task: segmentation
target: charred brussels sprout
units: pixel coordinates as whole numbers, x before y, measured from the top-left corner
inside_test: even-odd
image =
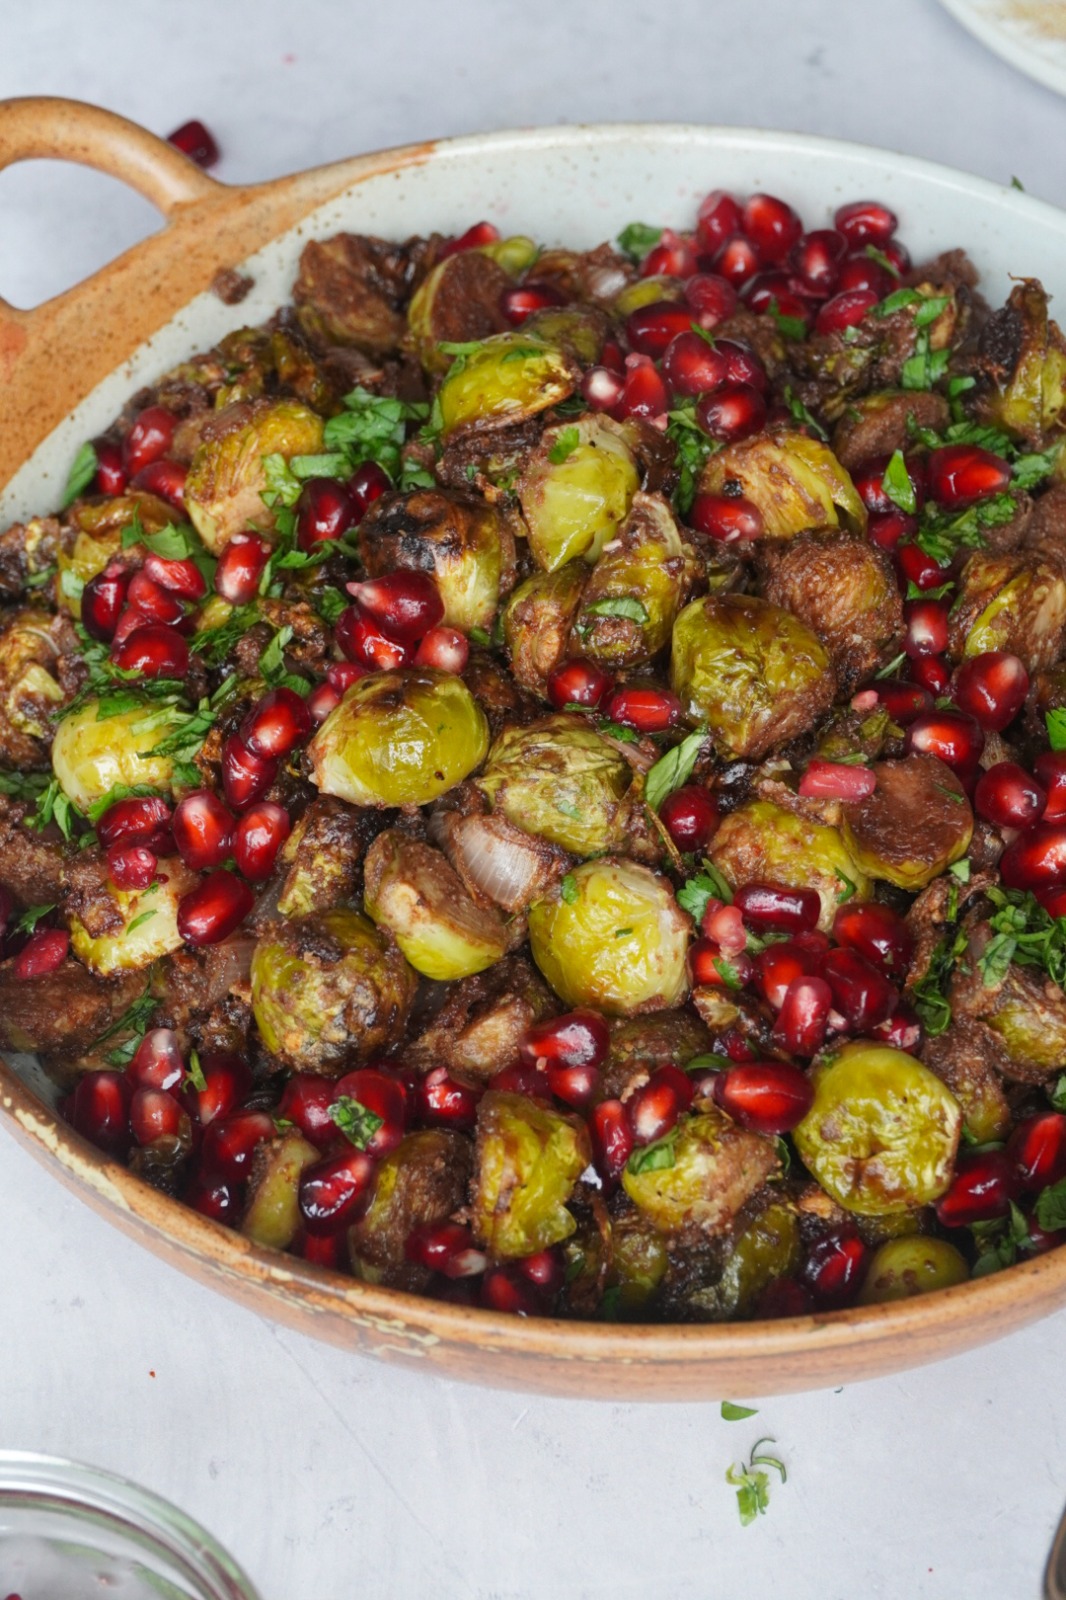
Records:
[[[577,370],[561,352],[542,341],[535,341],[518,332],[501,333],[481,342],[478,348],[454,361],[437,395],[443,435],[448,436],[461,428],[486,429],[515,424],[560,403],[574,391]]]
[[[860,869],[870,877],[883,880],[915,893],[967,853],[973,833],[974,817],[965,792],[955,773],[936,757],[914,754],[904,760],[875,763],[876,788],[865,799],[843,806],[842,833],[846,846]]]
[[[510,656],[512,673],[518,683],[530,692],[546,698],[546,681],[552,670],[565,657],[568,637],[589,574],[584,562],[575,561],[551,573],[535,573],[513,592],[503,613],[502,622],[505,643]]]
[[[322,793],[335,795],[357,806],[427,805],[467,777],[482,762],[488,748],[488,724],[481,709],[459,677],[441,672],[402,669],[369,675],[352,685],[311,741],[308,751],[313,781]]]
[[[183,947],[183,940],[177,926],[178,901],[199,881],[177,856],[159,862],[160,875],[147,889],[125,891],[106,881],[107,904],[94,904],[92,916],[87,911],[85,923],[76,914],[70,917],[71,949],[94,974],[104,977],[149,966],[155,961]]]
[[[841,691],[850,692],[870,675],[890,651],[891,642],[903,631],[903,607],[893,568],[887,555],[864,539],[841,533],[801,534],[788,542],[764,545],[762,552],[769,557],[764,597],[795,615],[820,638],[830,655]]]
[[[425,371],[438,375],[447,372],[453,358],[441,345],[481,340],[507,329],[507,321],[500,308],[500,295],[513,284],[507,271],[484,250],[468,250],[446,257],[433,268],[413,296],[407,314],[409,339]]]
[[[547,307],[526,318],[522,325],[524,332],[561,350],[586,367],[597,364],[610,329],[609,321],[603,312],[592,306],[567,305],[559,307]]]
[[[602,416],[587,416],[548,428],[516,486],[535,562],[549,573],[580,557],[593,564],[626,519],[640,481],[634,456],[619,425]]]
[[[574,649],[614,670],[649,662],[669,642],[674,621],[697,576],[695,553],[685,546],[667,503],[656,496],[639,494],[634,497],[630,516],[622,531],[603,552],[592,571],[573,625]]]
[[[262,401],[238,403],[221,411],[210,426],[210,434],[194,453],[185,486],[185,503],[188,516],[208,549],[218,555],[236,534],[251,526],[267,532],[274,527],[274,515],[261,498],[268,485],[264,458],[279,454],[287,460],[295,455],[320,453],[323,447],[323,420],[299,401]]]
[[[683,1068],[694,1058],[711,1048],[710,1035],[702,1022],[688,1011],[662,1011],[655,1014],[616,1021],[611,1028],[610,1050],[603,1067],[605,1093],[610,1097],[622,1098],[630,1084],[641,1083],[659,1066],[668,1063]]]
[[[830,931],[837,906],[850,898],[868,899],[872,889],[868,878],[858,865],[837,829],[781,807],[769,800],[750,801],[725,817],[712,840],[711,855],[714,863],[733,889],[752,881],[770,881],[797,887],[813,887],[820,895],[822,908],[818,927]]]
[[[866,510],[849,475],[827,446],[799,432],[777,431],[748,438],[709,457],[700,479],[700,491],[705,493],[743,495],[760,509],[768,538],[789,538],[807,529],[846,527],[862,533],[866,526]]]
[[[993,387],[980,398],[979,409],[985,418],[1036,450],[1043,448],[1048,433],[1060,423],[1066,402],[1066,343],[1057,325],[1048,318],[1048,296],[1037,280],[1026,279],[1014,287],[1004,308],[992,315],[981,334],[980,361]]]
[[[364,1216],[349,1229],[348,1240],[352,1271],[364,1280],[417,1291],[424,1288],[431,1274],[406,1260],[405,1247],[409,1234],[420,1225],[445,1220],[465,1203],[472,1165],[471,1144],[465,1136],[443,1130],[428,1130],[412,1133],[379,1164],[372,1203]]]
[[[755,760],[810,729],[832,704],[836,685],[828,655],[816,636],[792,614],[752,595],[726,594],[699,598],[684,609],[674,624],[670,683],[690,718],[707,725],[717,745],[725,755]]]
[[[256,945],[251,964],[252,1008],[265,1047],[283,1064],[297,1070],[311,1070],[338,1077],[350,1064],[370,1058],[403,1028],[412,1003],[417,979],[395,944],[359,912],[339,909],[270,926]]]
[[[714,1290],[713,1305],[717,1315],[726,1319],[751,1315],[762,1292],[776,1279],[791,1276],[799,1266],[802,1253],[798,1216],[794,1206],[785,1201],[770,1201],[737,1235],[721,1277]]]
[[[150,754],[164,736],[159,727],[151,723],[151,706],[101,716],[101,702],[93,698],[58,724],[52,746],[52,768],[65,794],[84,813],[114,787],[144,785],[169,791],[174,771],[170,757]]]
[[[477,906],[441,852],[399,830],[388,830],[378,836],[368,852],[365,864],[364,905],[373,922],[391,933],[408,961],[420,974],[447,983],[480,972],[501,959],[508,947],[507,929],[499,913]]]
[[[529,935],[534,961],[558,995],[569,1005],[589,1005],[614,1016],[667,1009],[683,1002],[688,988],[686,961],[691,924],[688,916],[679,909],[668,881],[645,867],[626,860],[608,858],[587,862],[575,868],[551,896],[534,904],[529,910]]]
[[[566,1206],[579,1177],[591,1161],[591,1148],[584,1124],[578,1119],[550,1109],[521,1095],[488,1091],[479,1103],[475,1165],[471,1210],[475,1235],[494,1257],[518,1258],[543,1250],[572,1236],[577,1224]]]
[[[639,278],[623,287],[614,298],[611,309],[616,317],[626,318],[633,312],[646,306],[666,301],[678,301],[684,298],[684,285],[679,279],[668,275],[660,274]]]
[[[403,568],[425,572],[433,578],[445,607],[444,622],[465,631],[491,628],[501,596],[514,582],[515,549],[512,535],[500,513],[482,500],[433,489],[382,496],[371,508],[359,526],[360,553],[368,575],[375,578]]]
[[[711,1106],[681,1117],[673,1132],[657,1144],[633,1152],[621,1178],[627,1196],[661,1233],[688,1241],[725,1232],[741,1207],[777,1168],[777,1155],[771,1140],[738,1128],[727,1116]]]
[[[942,1081],[912,1056],[888,1047],[855,1041],[832,1053],[814,1069],[815,1098],[809,1113],[793,1132],[794,1143],[806,1166],[832,1198],[850,1212],[876,1216],[897,1213],[931,1203],[946,1191],[951,1181],[962,1124],[961,1107]]]
[[[663,1236],[636,1208],[612,1217],[610,1231],[610,1268],[607,1275],[608,1289],[617,1289],[618,1310],[621,1315],[637,1315],[649,1305],[669,1269],[669,1256]]]
[[[258,1148],[254,1157],[247,1202],[240,1231],[256,1244],[282,1250],[290,1248],[302,1222],[299,1204],[299,1185],[302,1172],[321,1158],[321,1152],[294,1129]]]
[[[593,855],[621,845],[632,810],[625,798],[633,776],[626,760],[579,716],[560,714],[545,717],[525,727],[510,726],[493,742],[483,771],[474,782],[494,807],[518,827],[578,855]]]
[[[1066,578],[1059,566],[1043,559],[1037,553],[1023,550],[996,555],[977,552],[965,562],[949,624],[949,653],[956,660],[999,649],[1018,655],[1030,673],[1049,667],[1060,657],[1066,637]]]
[[[861,1305],[879,1304],[912,1297],[965,1282],[970,1276],[966,1260],[953,1245],[942,1239],[917,1234],[886,1241],[873,1253],[858,1300]]]
[[[977,1046],[978,1056],[1006,1078],[1034,1084],[1042,1083],[1066,1063],[1066,995],[1038,969],[1007,959],[1013,952],[1010,942],[1017,934],[998,935],[986,922],[972,928],[966,955],[956,963],[948,994],[953,1017],[958,1019],[952,1030],[961,1029],[965,1040]],[[1024,929],[1027,921],[1021,907],[1005,908],[1004,923],[1014,911],[1014,929]]]
[[[52,631],[54,619],[46,613],[28,609],[6,617],[0,616],[0,762],[17,770],[47,766],[47,744],[51,734],[51,716],[63,701],[64,695],[51,670],[58,654]]]

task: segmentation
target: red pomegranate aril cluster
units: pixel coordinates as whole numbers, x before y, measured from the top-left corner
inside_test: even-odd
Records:
[[[664,355],[668,347],[679,335],[690,334],[692,320],[688,308],[683,303],[663,300],[641,307],[631,313],[626,322],[626,335],[631,349],[656,361]]]
[[[1033,767],[1033,776],[1045,791],[1047,798],[1043,818],[1046,822],[1066,817],[1066,751],[1045,751],[1037,757]]]
[[[403,1139],[407,1122],[407,1092],[399,1080],[374,1067],[364,1067],[343,1076],[335,1086],[336,1101],[352,1100],[380,1119],[380,1125],[362,1143],[362,1148],[373,1158],[380,1159],[389,1154]]]
[[[835,212],[834,227],[852,247],[870,245],[883,248],[888,244],[898,227],[898,220],[895,214],[880,202],[868,200],[862,200],[843,205]]]
[[[697,260],[696,250],[691,240],[668,228],[664,228],[658,241],[647,254],[641,264],[640,273],[641,277],[662,276],[685,278],[696,272]]]
[[[848,1031],[861,1035],[877,1024],[886,1021],[893,1013],[899,1001],[898,993],[881,971],[856,950],[845,946],[839,946],[826,952],[820,968],[820,974],[828,984],[832,993],[834,1009],[841,1015]]]
[[[513,327],[519,326],[531,315],[538,311],[565,304],[565,300],[561,293],[551,285],[528,281],[523,284],[506,288],[501,292],[499,304],[502,314]]]
[[[451,1279],[460,1279],[480,1275],[487,1267],[487,1256],[476,1247],[471,1230],[463,1224],[449,1221],[421,1225],[413,1230],[405,1242],[405,1252],[407,1259]]]
[[[430,1071],[422,1081],[420,1092],[420,1114],[427,1125],[451,1128],[461,1131],[471,1129],[475,1126],[480,1090],[451,1077],[446,1068],[440,1067]]]
[[[176,1139],[187,1145],[191,1142],[191,1125],[188,1115],[173,1095],[160,1089],[140,1087],[133,1092],[129,1112],[130,1127],[134,1140],[141,1146],[152,1145],[156,1140],[165,1138]]]
[[[898,979],[909,967],[914,947],[913,937],[903,918],[888,906],[876,901],[846,903],[838,908],[834,917],[833,936],[838,945],[854,950],[868,962],[881,967]]]
[[[235,1054],[220,1052],[208,1052],[201,1056],[200,1067],[204,1088],[198,1088],[189,1078],[181,1090],[183,1103],[196,1124],[205,1128],[236,1111],[249,1093],[252,1085],[251,1073],[245,1061]]]
[[[131,481],[131,487],[154,494],[167,501],[177,510],[183,511],[185,502],[185,484],[189,468],[182,463],[169,459],[160,459],[150,463],[135,474]]]
[[[1014,1163],[1020,1186],[1024,1192],[1035,1193],[1066,1177],[1066,1115],[1056,1111],[1048,1111],[1026,1117],[1017,1123],[1007,1144],[1007,1154]]]
[[[371,1195],[376,1166],[374,1158],[353,1146],[325,1158],[303,1171],[299,1186],[299,1208],[307,1230],[312,1233],[333,1233],[355,1221]]]
[[[800,796],[815,798],[833,798],[845,801],[859,801],[873,792],[876,786],[876,776],[870,768],[860,765],[851,765],[829,761],[819,758],[811,758],[798,786]]]
[[[843,289],[821,305],[816,315],[814,327],[817,334],[826,335],[841,333],[863,321],[882,297],[876,289],[856,287]]]
[[[144,796],[115,801],[99,819],[96,826],[97,836],[102,846],[109,848],[114,845],[148,842],[171,822],[171,808],[161,796]]]
[[[1043,821],[1037,823],[1013,840],[1000,859],[1001,878],[1006,887],[1037,892],[1066,884],[1066,821]]]
[[[954,770],[964,785],[974,777],[985,741],[984,732],[974,718],[965,712],[947,709],[924,712],[912,721],[906,731],[905,748],[907,753],[933,754]]]
[[[432,579],[424,572],[402,569],[379,578],[347,584],[348,592],[353,595],[362,611],[372,617],[398,641],[413,644],[444,619],[444,606],[438,588]]]
[[[762,430],[766,423],[767,409],[763,394],[752,384],[745,382],[731,382],[722,384],[697,402],[696,413],[697,421],[708,436],[724,444],[736,443]]]
[[[612,686],[613,681],[599,665],[585,658],[577,657],[562,662],[551,671],[546,682],[547,696],[557,711],[576,705],[586,709],[596,709]]]
[[[122,447],[111,440],[97,439],[94,443],[97,460],[95,486],[96,492],[104,495],[115,496],[122,494],[127,486],[128,474],[123,463]]]
[[[668,691],[634,685],[628,685],[611,692],[601,708],[608,719],[646,734],[665,732],[680,722],[683,716],[683,709],[677,698]]]
[[[83,1073],[67,1102],[67,1119],[76,1131],[111,1157],[122,1158],[128,1153],[131,1142],[129,1111],[132,1095],[130,1084],[124,1073],[109,1069]]]
[[[579,1009],[533,1024],[523,1035],[519,1043],[519,1059],[528,1066],[599,1067],[605,1062],[610,1046],[610,1035],[607,1023],[602,1014],[588,1009]]]

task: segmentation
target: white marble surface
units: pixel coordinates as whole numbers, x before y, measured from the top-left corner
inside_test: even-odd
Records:
[[[231,1546],[269,1600],[344,1600],[349,1594],[458,1600],[600,1600],[655,1592],[679,1600],[786,1591],[795,1600],[1035,1600],[1045,1551],[1065,1493],[1061,1316],[992,1348],[913,1374],[837,1391],[765,1401],[750,1422],[724,1424],[715,1405],[648,1407],[561,1402],[460,1387],[364,1362],[271,1327],[159,1265],[84,1209],[0,1131],[0,1347],[5,1353],[0,1445],[75,1455],[136,1477],[199,1516]],[[766,0],[757,8],[716,0],[558,0],[370,5],[363,0],[185,0],[0,2],[0,96],[47,91],[101,101],[163,132],[193,114],[210,122],[226,152],[219,176],[242,181],[421,136],[554,121],[653,119],[761,124],[853,138],[931,157],[1001,180],[1015,173],[1031,192],[1066,205],[1061,143],[1066,104],[987,54],[932,0],[895,0],[894,5]],[[145,204],[85,172],[39,165],[0,175],[0,294],[28,305],[83,275],[154,224]],[[742,1530],[723,1472],[763,1432],[774,1435],[791,1474],[758,1524]]]

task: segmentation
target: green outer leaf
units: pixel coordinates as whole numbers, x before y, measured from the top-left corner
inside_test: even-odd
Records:
[[[738,1405],[729,1401],[722,1401],[720,1409],[722,1419],[728,1421],[741,1421],[758,1414],[757,1408],[750,1408]]]
[[[882,478],[882,487],[885,493],[901,511],[912,516],[917,510],[917,496],[907,468],[902,450],[897,448],[890,459]]]
[[[87,441],[81,445],[75,456],[68,477],[60,504],[60,510],[66,510],[94,479],[98,468],[98,458],[94,445]]]
[[[644,788],[644,798],[647,805],[656,812],[667,797],[686,782],[694,769],[699,755],[707,739],[706,729],[701,728],[688,735],[681,743],[665,753],[646,773]]]

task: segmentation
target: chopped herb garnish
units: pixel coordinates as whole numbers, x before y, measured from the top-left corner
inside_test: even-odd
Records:
[[[977,961],[984,985],[991,988],[1002,982],[1012,963],[1039,968],[1062,989],[1066,989],[1066,917],[1053,917],[1036,900],[1031,892],[990,886],[985,893],[996,909],[987,922],[992,935]]]
[[[709,902],[713,899],[726,904],[732,903],[732,892],[727,882],[710,861],[705,861],[702,871],[692,878],[688,879],[676,895],[678,905],[690,914],[697,923],[701,922]]]
[[[560,882],[560,897],[567,904],[573,904],[577,902],[579,894],[575,878],[572,873],[567,873]]]
[[[140,914],[131,921],[127,926],[126,933],[131,933],[136,929],[155,917],[156,912],[153,908]]]
[[[882,478],[882,489],[887,496],[900,510],[909,515],[913,515],[917,510],[917,498],[915,488],[909,474],[902,450],[897,449],[891,457]]]
[[[67,842],[72,838],[74,819],[81,814],[61,789],[58,780],[53,778],[38,798],[36,810],[32,817],[25,818],[25,826],[35,831],[41,831],[54,821]]]
[[[111,1067],[122,1068],[132,1059],[143,1038],[149,1022],[157,1010],[158,1002],[147,988],[114,1023],[92,1042],[90,1049],[95,1049],[112,1038],[128,1033],[130,1037],[108,1053],[106,1059]]]
[[[51,780],[44,773],[22,773],[0,770],[0,794],[19,800],[36,803],[42,794],[49,786]]]
[[[730,1422],[743,1420],[758,1414],[757,1409],[741,1406],[729,1401],[722,1401],[720,1409],[722,1419]]]
[[[945,1032],[952,1020],[951,1006],[947,998],[947,992],[957,959],[967,947],[968,939],[965,931],[946,932],[934,948],[926,974],[913,986],[911,998],[928,1036],[935,1037]]]
[[[615,596],[596,601],[584,607],[585,615],[625,618],[642,625],[649,620],[649,614],[643,602],[634,596]]]
[[[970,881],[971,873],[971,861],[965,857],[949,865],[948,871],[960,883],[965,884]]]
[[[818,421],[805,404],[795,395],[791,387],[786,385],[784,389],[784,399],[789,411],[794,419],[808,427],[822,441],[827,443],[829,439],[828,432]]]
[[[383,1126],[384,1119],[357,1100],[349,1096],[341,1096],[329,1106],[329,1116],[344,1136],[360,1150],[365,1150],[376,1132]]]
[[[627,926],[628,927],[616,928],[614,931],[614,937],[617,939],[631,937],[634,931],[633,927]]]
[[[806,321],[802,317],[797,317],[781,312],[776,298],[772,296],[768,308],[768,313],[784,338],[794,341],[802,341],[806,337],[808,329]]]
[[[1066,1178],[1044,1189],[1038,1197],[1034,1209],[1038,1225],[1047,1232],[1054,1232],[1066,1228]]]
[[[635,222],[626,226],[617,237],[619,248],[635,262],[638,266],[661,239],[663,230],[640,222]]]
[[[671,1132],[653,1143],[634,1150],[626,1163],[626,1170],[634,1176],[651,1171],[665,1170],[673,1168],[676,1162],[676,1145],[680,1128],[676,1126]]]
[[[946,512],[930,504],[924,508],[915,542],[939,565],[946,568],[960,548],[982,549],[985,544],[984,529],[1008,523],[1016,515],[1017,503],[1011,494],[1000,494],[992,497],[959,513]]]
[[[700,427],[695,416],[695,405],[691,403],[668,412],[667,438],[673,442],[676,452],[675,464],[679,475],[673,498],[678,513],[683,517],[689,512],[695,497],[697,481],[704,463],[719,447]]]
[[[875,680],[883,680],[893,677],[907,659],[905,652],[901,652],[875,673]]]
[[[836,898],[839,905],[845,903],[853,897],[857,891],[857,885],[845,874],[836,869],[835,876],[842,887]]]
[[[350,473],[359,463],[369,460],[377,461],[395,482],[403,472],[402,449],[407,437],[408,424],[426,423],[430,415],[430,406],[423,402],[408,402],[392,397],[375,395],[360,385],[343,398],[344,411],[328,420],[325,425],[324,440],[327,450],[342,452],[348,457]],[[480,343],[474,342],[467,350],[480,348]],[[412,465],[410,472],[424,470]],[[425,476],[429,483],[434,482],[427,472]]]
[[[663,801],[687,781],[693,770],[707,737],[706,729],[697,729],[664,755],[650,768],[645,777],[644,798],[647,805],[657,812]]]
[[[581,437],[579,429],[572,425],[564,428],[549,450],[548,459],[554,465],[563,464],[579,446]]]
[[[285,665],[284,652],[293,637],[293,628],[287,625],[279,629],[260,655],[258,663],[259,671],[265,682],[272,687],[287,687],[304,696],[310,692],[311,685],[308,679],[297,674],[289,673]]]
[[[581,811],[573,803],[555,800],[555,809],[572,820],[580,822],[582,819]]]
[[[864,252],[867,258],[875,262],[897,280],[900,276],[900,272],[898,267],[887,254],[871,243],[867,243]]]
[[[1059,1111],[1066,1111],[1066,1073],[1062,1073],[1058,1078],[1048,1097],[1053,1108]]]
[[[771,1437],[760,1439],[753,1449],[747,1464],[732,1465],[725,1474],[727,1483],[736,1488],[738,1509],[742,1526],[747,1526],[768,1510],[770,1480],[767,1472],[762,1468],[770,1468],[778,1473],[783,1485],[787,1480],[787,1471],[780,1459],[762,1452],[762,1445],[776,1443]]]
[[[640,742],[640,736],[634,729],[605,718],[599,718],[596,725],[598,732],[621,743],[631,744]],[[581,707],[582,711],[589,708]],[[567,709],[575,709],[571,707]]]
[[[92,442],[85,442],[80,447],[71,466],[60,504],[61,510],[66,510],[79,495],[94,481],[98,468],[98,455]]]
[[[56,902],[29,907],[20,914],[14,924],[14,932],[32,935],[40,921],[56,908]]]
[[[207,1089],[207,1083],[198,1053],[194,1048],[190,1053],[185,1082],[192,1086],[198,1093],[205,1093]]]

